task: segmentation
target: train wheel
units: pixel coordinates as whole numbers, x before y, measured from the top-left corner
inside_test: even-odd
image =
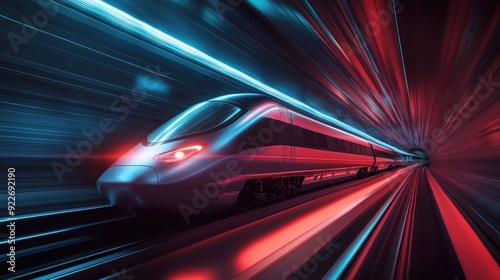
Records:
[[[251,194],[245,189],[243,189],[240,193],[239,195],[236,203],[235,206],[239,211],[244,212],[248,211],[251,206],[253,203],[253,198]]]
[[[294,197],[297,192],[298,192],[298,188],[294,185],[290,185],[289,191],[285,194],[285,197],[288,199]]]
[[[357,172],[356,179],[359,179],[363,178],[363,169],[359,169]]]

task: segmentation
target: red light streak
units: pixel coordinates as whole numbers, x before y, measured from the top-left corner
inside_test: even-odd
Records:
[[[427,170],[427,177],[440,212],[453,245],[465,275],[469,279],[496,279],[500,274],[500,269],[496,262],[482,242],[468,223],[442,189],[429,171]],[[480,263],[480,269],[478,266]]]
[[[332,223],[368,198],[375,192],[384,186],[384,184],[398,176],[402,172],[394,172],[389,176],[377,182],[337,200],[311,213],[298,217],[293,221],[275,231],[269,232],[242,250],[236,260],[236,266],[242,271],[251,268],[256,272],[261,270],[262,266],[266,266],[287,254],[304,241],[315,236],[320,231],[328,225]]]

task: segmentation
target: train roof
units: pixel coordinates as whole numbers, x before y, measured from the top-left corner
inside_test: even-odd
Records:
[[[211,99],[210,101],[224,101],[234,103],[248,109],[258,104],[271,101],[275,102],[280,105],[285,106],[283,103],[269,96],[263,94],[257,93],[237,93],[235,94],[231,94],[225,95]]]
[[[293,111],[303,114],[322,123],[325,121],[316,118],[311,114],[284,103],[281,101],[267,95],[259,93],[236,93],[232,94],[225,95],[211,99],[211,101],[222,101],[234,103],[242,107],[250,109],[263,103],[271,102],[275,102],[276,104],[292,110]],[[341,128],[339,128],[331,124],[326,124],[340,130],[349,135],[353,136],[358,137],[367,141],[373,145],[375,149],[384,151],[391,152],[392,150],[374,143],[371,141],[367,140]]]

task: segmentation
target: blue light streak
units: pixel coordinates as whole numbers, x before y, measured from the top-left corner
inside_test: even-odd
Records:
[[[90,260],[80,264],[75,265],[65,269],[59,270],[43,276],[43,278],[35,278],[38,279],[65,279],[69,276],[77,273],[117,259],[123,257],[145,250],[134,250],[130,249],[123,251],[119,251],[127,248],[139,243],[144,240],[141,240],[114,247],[81,257],[60,263],[55,264],[51,266],[45,267],[36,272],[45,271],[49,271],[56,268],[59,269],[65,266],[70,264],[77,263],[80,261],[89,259]],[[16,279],[23,279],[31,272],[29,272],[24,275],[16,275]],[[117,252],[110,255],[105,254],[112,252],[115,251]],[[109,277],[102,279],[111,279]],[[98,257],[103,255],[103,257]],[[96,257],[96,259],[92,259]]]
[[[361,233],[352,243],[349,247],[342,255],[333,266],[325,275],[322,279],[340,279],[340,277],[354,258],[375,228],[375,227],[379,222],[401,189],[401,186],[398,191],[394,192],[390,198],[386,202],[376,215],[370,222],[367,226]]]
[[[23,215],[17,216],[16,215],[15,220],[20,220],[50,216],[62,214],[73,213],[92,210],[113,207],[113,205],[109,204],[105,204],[107,205],[101,205],[85,207],[55,211],[44,212],[40,213]],[[0,218],[0,223],[9,222],[7,221],[14,220],[15,219],[9,218],[2,218],[1,220]]]
[[[99,17],[142,38],[159,46],[164,47],[186,58],[201,64],[215,71],[228,76],[236,80],[254,88],[315,116],[319,119],[355,134],[361,137],[402,154],[409,155],[414,155],[407,152],[391,146],[363,132],[317,110],[261,82],[238,70],[210,56],[187,44],[144,22],[100,0],[75,0],[67,3]]]

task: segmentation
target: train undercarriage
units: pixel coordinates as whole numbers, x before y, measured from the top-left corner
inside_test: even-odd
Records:
[[[235,207],[241,211],[247,211],[251,206],[260,202],[282,196],[289,198],[294,196],[301,188],[305,177],[303,176],[291,176],[293,177],[266,178],[247,181],[244,188],[240,193]]]
[[[290,198],[300,191],[305,180],[306,176],[292,176],[290,177],[266,178],[250,180],[246,182],[244,189],[240,192],[235,207],[242,212],[248,210],[251,206],[259,203],[268,200],[280,197]],[[364,178],[378,173],[379,171],[377,166],[370,167],[372,168],[364,167],[352,172],[348,171],[345,175],[353,174],[356,173],[355,179],[359,179]],[[314,180],[318,179],[320,180],[327,176],[324,174],[313,175]],[[336,172],[331,172],[328,176],[333,177]],[[392,169],[396,166],[392,165],[387,169]]]

